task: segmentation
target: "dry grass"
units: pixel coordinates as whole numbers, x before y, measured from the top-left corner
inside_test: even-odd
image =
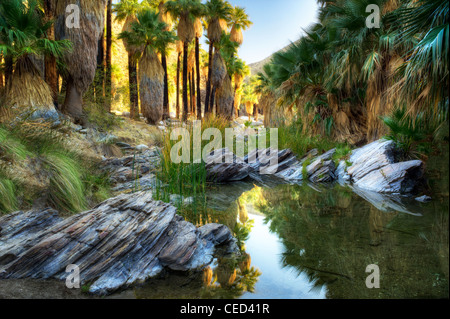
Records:
[[[180,17],[177,33],[180,40],[185,43],[189,43],[194,39],[196,32],[194,25],[194,21],[192,21],[188,14],[182,14]]]
[[[243,43],[243,33],[241,29],[236,27],[234,24],[230,32],[230,39],[231,41],[239,44],[240,45],[244,44]]]
[[[216,18],[213,18],[209,23],[207,31],[208,40],[215,43],[220,41],[222,34],[222,33],[224,30],[220,20]]]
[[[47,110],[54,110],[53,100],[50,88],[44,80],[40,76],[39,72],[28,57],[24,57],[17,62],[15,71],[6,89],[4,104],[7,106],[21,108],[31,108]]]

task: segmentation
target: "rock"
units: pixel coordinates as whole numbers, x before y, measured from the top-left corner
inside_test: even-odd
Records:
[[[97,133],[97,135],[94,139],[97,143],[106,144],[114,144],[117,142],[118,138],[118,137],[112,134],[109,134]]]
[[[419,160],[390,164],[369,173],[352,184],[358,187],[366,190],[380,193],[403,194],[407,194],[416,192],[421,180],[423,179],[423,162]]]
[[[336,178],[334,173],[335,171],[335,165],[334,161],[331,160],[325,161],[318,159],[315,163],[319,161],[319,165],[316,165],[313,172],[308,169],[310,166],[314,164],[314,163],[307,167],[308,177],[309,180],[314,183],[329,183],[333,182]]]
[[[90,284],[90,293],[104,295],[156,276],[165,268],[180,271],[193,271],[198,270],[212,262],[215,248],[224,244],[236,245],[231,233],[226,227],[218,225],[206,225],[199,229],[176,214],[176,208],[168,204],[152,200],[152,192],[141,192],[128,195],[122,195],[108,200],[89,211],[64,219],[59,218],[55,211],[49,210],[38,212],[19,212],[0,218],[0,279],[21,279],[25,278],[66,280],[68,274],[64,271],[69,264],[77,265],[80,270],[81,285]]]
[[[46,121],[57,121],[61,120],[60,114],[55,110],[35,110],[31,115],[29,119],[31,120],[42,119]]]
[[[416,201],[423,203],[427,203],[433,200],[432,199],[432,198],[426,195],[423,196],[415,198]]]
[[[361,189],[380,193],[403,194],[409,194],[417,192],[423,184],[424,169],[423,168],[423,162],[419,161],[398,162],[399,151],[393,141],[382,139],[369,144],[361,148],[354,150],[347,161],[340,163],[336,171],[337,178],[342,183],[346,183],[351,184]]]
[[[149,149],[150,148],[146,145],[141,144],[141,145],[136,146],[135,149],[140,152],[141,152],[145,151]]]
[[[351,178],[352,182],[356,182],[368,174],[379,169],[395,162],[396,149],[394,141],[379,140],[353,151],[348,161],[352,164],[347,170],[347,172]]]
[[[132,149],[132,146],[129,144],[122,142],[116,142],[115,144],[119,147],[125,149]]]
[[[205,159],[207,175],[206,178],[209,181],[213,181],[217,183],[222,183],[229,182],[240,181],[248,177],[250,172],[250,167],[243,159],[238,157],[226,148],[224,148],[210,153]]]

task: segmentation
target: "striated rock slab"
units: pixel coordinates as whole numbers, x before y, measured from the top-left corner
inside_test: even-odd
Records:
[[[232,153],[227,147],[223,149],[217,150],[210,153],[206,160],[205,158],[207,175],[206,178],[208,181],[212,181],[218,183],[234,182],[243,180],[248,177],[250,172],[250,168],[248,164],[241,158]]]
[[[222,183],[240,181],[248,177],[258,182],[262,180],[261,176],[277,177],[287,182],[297,183],[307,180],[312,183],[331,183],[337,181],[342,184],[348,184],[369,191],[391,194],[407,194],[416,193],[422,184],[424,173],[423,163],[419,161],[398,162],[399,151],[393,141],[380,140],[353,151],[348,160],[341,161],[337,167],[333,159],[336,149],[331,150],[319,156],[317,150],[311,151],[299,161],[291,150],[278,150],[272,149],[254,150],[242,159],[237,157],[226,148],[210,154],[210,158],[217,164],[208,164],[207,168],[209,179]],[[270,163],[272,159],[277,159],[277,164]]]
[[[381,139],[358,149],[353,151],[348,161],[344,161],[339,164],[336,173],[337,179],[341,182],[350,184],[360,189],[374,192],[390,194],[405,194],[416,193],[422,184],[424,175],[424,167],[423,162],[419,160],[404,162],[399,162],[398,159],[399,152],[393,141]]]
[[[419,182],[423,177],[423,162],[419,160],[412,161],[390,164],[385,166],[377,170],[371,172],[355,182],[354,185],[358,187],[369,191],[373,191],[381,193],[388,193],[395,194],[393,193],[404,194],[415,192]]]
[[[212,262],[215,248],[220,245],[229,244],[232,249],[236,246],[230,231],[225,225],[212,224],[197,228],[176,214],[176,208],[168,204],[152,200],[152,192],[142,192],[129,195],[124,194],[108,200],[92,210],[62,220],[53,209],[40,212],[18,212],[0,219],[0,278],[18,279],[26,278],[66,280],[68,274],[64,271],[68,265],[73,264],[79,266],[81,285],[90,284],[90,293],[104,295],[133,284],[142,282],[159,274],[164,268],[180,271],[196,270]]]

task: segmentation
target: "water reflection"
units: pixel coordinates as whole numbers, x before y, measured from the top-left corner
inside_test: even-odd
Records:
[[[240,254],[218,257],[214,264],[200,273],[185,276],[170,274],[135,290],[136,298],[354,298],[449,298],[449,223],[448,219],[449,203],[448,156],[429,163],[430,188],[433,201],[427,204],[405,199],[364,192],[339,185],[272,185],[268,187],[259,187],[249,183],[239,183],[221,186],[207,195],[208,209],[205,215],[185,215],[187,219],[198,224],[214,222],[225,224],[235,233],[241,250]],[[381,277],[379,289],[368,289],[365,284],[367,276],[366,267],[372,264],[379,265]]]
[[[266,216],[266,222],[270,224],[270,230],[278,235],[286,248],[281,257],[283,267],[295,268],[299,274],[307,274],[310,281],[315,283],[317,287],[327,285],[327,298],[387,298],[448,297],[448,200],[443,202],[438,210],[422,207],[423,216],[419,217],[394,211],[388,212],[380,211],[347,188],[336,186],[331,189],[323,187],[319,192],[308,187],[296,186],[281,186],[275,189],[263,190],[264,201],[256,207]],[[365,285],[366,273],[366,265],[377,264],[381,271],[381,289],[367,289]]]

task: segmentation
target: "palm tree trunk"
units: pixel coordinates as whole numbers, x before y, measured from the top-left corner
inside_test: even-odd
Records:
[[[129,87],[130,109],[130,118],[133,119],[139,119],[139,115],[138,92],[138,88],[137,69],[136,64],[133,60],[132,56],[128,55],[128,59],[129,79]]]
[[[97,67],[97,68],[94,85],[95,95],[95,102],[100,105],[104,105],[104,89],[105,71],[105,67],[104,40],[104,36],[102,36],[98,41]]]
[[[105,108],[107,112],[111,112],[112,100],[112,0],[108,0],[107,6],[106,25],[106,67],[105,90]]]
[[[0,87],[1,89],[4,85],[3,76],[3,72],[0,71]],[[0,66],[3,62],[3,54],[0,54]]]
[[[165,54],[162,54],[161,61],[164,71],[164,85],[163,112],[163,119],[165,119],[170,118],[169,101],[168,79],[168,77],[167,58]]]
[[[192,72],[190,72],[188,73],[189,91],[188,93],[189,97],[189,114],[192,114],[193,105],[192,100]]]
[[[177,69],[176,82],[177,80],[176,87],[176,118],[179,119],[180,119],[180,82],[181,56],[181,52],[178,53],[177,62]]]
[[[183,115],[182,117],[183,121],[187,121],[188,111],[189,111],[188,98],[188,43],[184,41],[183,64]]]
[[[195,51],[196,61],[196,67],[197,79],[196,77],[197,83],[197,119],[200,120],[202,119],[201,95],[201,89],[200,84],[201,86],[200,76],[201,78],[200,69],[200,57],[199,42],[199,38],[197,37],[195,41],[196,41]]]
[[[212,70],[213,51],[214,49],[213,43],[212,41],[210,44],[209,50],[208,77],[206,87],[205,109],[205,116],[207,113],[211,113],[212,109],[212,105],[210,105],[211,93]]]
[[[58,104],[58,89],[59,91],[58,82],[58,78],[56,57],[52,55],[46,55],[44,58],[45,67],[45,71],[44,78],[46,82],[49,86],[51,90],[54,104],[56,108]],[[45,21],[48,22],[53,20],[55,14],[53,5],[53,1],[47,0],[43,2],[45,14]],[[47,30],[47,36],[49,40],[55,40],[55,33],[54,24]]]
[[[192,70],[191,75],[192,73],[192,78],[191,82],[192,84],[191,88],[192,92],[191,94],[192,102],[191,100],[192,108],[192,114],[196,115],[197,108],[196,107],[197,104],[196,99],[196,91],[195,74],[195,69],[193,66]]]
[[[79,92],[74,83],[74,81],[70,75],[67,81],[66,94],[65,100],[63,108],[63,112],[73,117],[76,123],[82,124],[82,112],[83,98],[81,93]]]
[[[212,92],[211,94],[210,109],[210,113],[213,113],[214,105],[215,101],[216,87],[217,86],[213,86]]]

